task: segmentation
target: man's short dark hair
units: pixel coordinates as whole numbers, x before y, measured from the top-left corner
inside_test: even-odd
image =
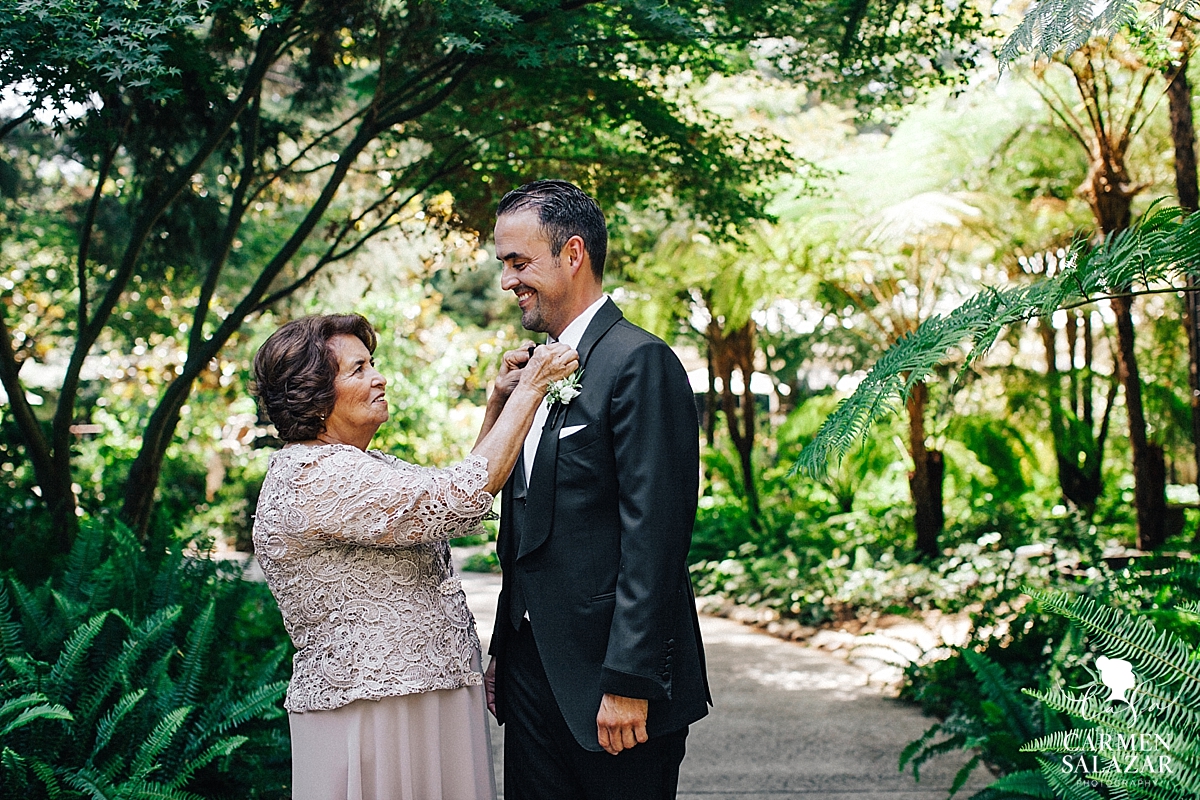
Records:
[[[528,209],[536,210],[544,234],[554,255],[559,254],[571,236],[579,235],[591,260],[593,273],[598,280],[602,277],[607,253],[607,231],[603,213],[595,200],[573,184],[560,180],[539,180],[524,185],[507,193],[501,200],[497,209],[497,217]]]
[[[338,372],[338,363],[329,342],[335,336],[342,334],[355,335],[373,354],[378,338],[369,322],[359,314],[308,315],[287,323],[274,332],[257,351],[253,363],[254,381],[251,390],[284,442],[310,441],[325,429],[325,420],[334,407],[336,396],[334,383]]]

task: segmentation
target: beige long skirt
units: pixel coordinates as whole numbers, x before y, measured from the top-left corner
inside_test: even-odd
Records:
[[[359,700],[338,709],[289,714],[292,746],[293,800],[495,800],[496,792],[483,688],[475,686],[386,698],[379,701]]]

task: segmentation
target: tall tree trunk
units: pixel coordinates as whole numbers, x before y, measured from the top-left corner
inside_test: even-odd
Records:
[[[1182,55],[1173,75],[1169,75],[1167,92],[1173,144],[1176,186],[1181,207],[1186,215],[1195,212],[1200,206],[1200,183],[1198,179],[1195,146],[1195,133],[1191,99],[1191,90],[1187,72],[1192,37],[1187,26],[1179,24],[1173,37],[1182,42]],[[1189,274],[1186,285],[1193,290],[1185,293],[1185,311],[1184,318],[1189,348],[1189,384],[1193,446],[1197,472],[1197,485],[1200,489],[1200,294],[1196,279]]]
[[[752,320],[732,331],[725,331],[715,317],[709,324],[706,334],[715,372],[722,379],[721,399],[729,433],[738,453],[748,508],[753,519],[757,520],[760,509],[752,458],[756,427],[755,418],[755,399],[751,389],[756,343],[755,325]],[[743,379],[743,391],[740,398],[733,392],[732,379],[734,371],[739,371]]]
[[[1137,523],[1137,545],[1139,549],[1151,550],[1160,546],[1165,539],[1165,468],[1161,447],[1151,445],[1148,439],[1142,399],[1139,369],[1134,350],[1134,334],[1131,310],[1133,298],[1121,297],[1111,302],[1116,315],[1117,334],[1119,352],[1118,365],[1120,380],[1124,388],[1134,475],[1135,508]]]
[[[186,372],[168,386],[144,430],[142,446],[130,469],[121,517],[126,524],[144,538],[149,528],[155,501],[158,482],[166,452],[172,439],[180,418],[182,408],[186,402],[196,377]],[[140,490],[130,491],[137,486]]]
[[[716,416],[718,409],[718,396],[715,386],[716,378],[711,344],[706,346],[707,382],[704,404],[704,430],[706,444],[710,452],[715,446],[716,422]],[[704,494],[712,491],[713,470],[710,465],[704,468],[705,487]]]
[[[1125,395],[1135,488],[1135,509],[1137,521],[1137,544],[1140,549],[1154,549],[1165,540],[1165,468],[1162,462],[1162,449],[1150,447],[1143,407],[1140,377],[1136,355],[1131,296],[1110,301],[1116,320],[1118,347],[1118,373]],[[1105,236],[1125,230],[1131,225],[1133,196],[1141,189],[1132,183],[1125,165],[1124,144],[1098,136],[1091,158],[1091,167],[1081,192],[1088,201],[1101,234]],[[1117,292],[1126,291],[1131,287],[1112,287]]]
[[[928,557],[936,557],[939,552],[938,541],[944,526],[943,491],[944,459],[940,451],[927,448],[924,419],[928,398],[928,390],[923,381],[914,387],[906,402],[909,421],[910,453],[914,466],[908,477],[913,500],[917,551]]]
[[[1083,396],[1082,392],[1091,393],[1091,382],[1088,368],[1091,360],[1090,329],[1085,317],[1083,324],[1085,358],[1088,364],[1080,381],[1073,366],[1075,348],[1069,335],[1067,348],[1071,354],[1069,413],[1064,407],[1062,374],[1057,366],[1056,330],[1044,319],[1039,325],[1046,358],[1047,402],[1061,493],[1064,501],[1091,516],[1103,489],[1101,468],[1108,417],[1106,412],[1100,434],[1095,434],[1091,418],[1091,398]],[[1079,418],[1080,412],[1086,416],[1082,423]]]

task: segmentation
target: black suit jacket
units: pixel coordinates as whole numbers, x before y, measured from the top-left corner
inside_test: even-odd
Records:
[[[692,392],[683,365],[664,342],[625,320],[610,299],[597,312],[579,343],[582,393],[569,404],[552,407],[541,437],[528,487],[521,460],[504,489],[497,552],[505,576],[490,652],[502,661],[507,639],[513,632],[509,615],[513,576],[519,576],[538,650],[558,706],[579,745],[598,752],[596,717],[603,693],[649,699],[648,733],[651,737],[680,729],[706,715],[710,700],[697,615],[686,562],[696,510],[699,466],[698,424]],[[560,440],[563,427],[587,426]],[[518,516],[513,509],[524,493],[524,508]]]

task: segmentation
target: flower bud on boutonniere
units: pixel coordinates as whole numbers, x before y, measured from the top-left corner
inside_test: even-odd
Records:
[[[569,377],[552,382],[549,386],[546,395],[546,399],[550,405],[558,404],[567,405],[582,392],[581,380],[583,372],[581,368]]]

